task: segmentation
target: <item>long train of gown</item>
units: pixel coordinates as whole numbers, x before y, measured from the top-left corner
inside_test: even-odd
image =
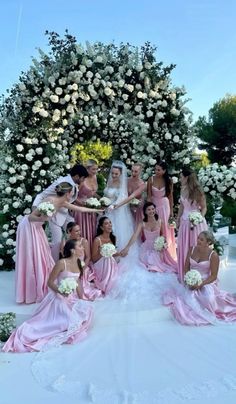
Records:
[[[156,238],[160,236],[160,228],[154,231],[147,230],[144,226],[143,231],[145,241],[141,244],[140,249],[140,254],[139,254],[141,262],[144,264],[147,270],[157,272],[177,273],[177,264],[170,255],[167,249],[159,252],[154,249],[154,242]]]
[[[177,246],[178,246],[177,250],[178,262],[178,276],[180,281],[183,282],[183,276],[185,263],[186,259],[189,249],[197,244],[197,239],[199,234],[203,231],[208,229],[205,218],[203,220],[200,224],[196,225],[193,229],[191,229],[189,220],[188,216],[190,212],[197,211],[200,213],[199,207],[196,202],[193,202],[181,196],[181,201],[183,205],[183,212],[180,221],[180,225],[178,233]]]
[[[51,254],[50,247],[46,235],[42,226],[44,222],[30,222],[28,216],[24,216],[20,222],[17,229],[16,244],[16,273],[15,275],[16,279],[15,283],[16,303],[32,303],[39,302],[43,299],[47,292],[47,282],[50,273],[55,264]]]
[[[217,281],[205,285],[200,289],[196,290],[192,290],[182,285],[169,291],[164,294],[163,299],[164,305],[169,306],[172,313],[176,320],[182,324],[187,325],[195,325],[197,326],[202,325],[215,324],[217,320],[220,320],[228,322],[236,321],[236,298],[231,294],[221,290],[217,285]],[[200,272],[203,280],[207,279],[210,275],[210,258],[206,261],[197,262],[192,258],[190,256],[190,265],[191,269],[195,269]]]
[[[92,320],[92,310],[89,302],[79,300],[76,291],[67,297],[61,295],[50,290],[38,307],[32,317],[19,326],[11,335],[3,347],[3,351],[8,352],[28,352],[45,350],[51,347],[55,347],[64,343],[73,344],[78,342],[86,336]],[[58,281],[69,277],[78,278],[78,274],[70,272],[65,269],[58,277]]]
[[[152,201],[156,206],[157,213],[162,222],[163,226],[163,234],[166,238],[168,245],[168,250],[173,259],[176,259],[176,250],[175,233],[174,228],[170,228],[168,223],[170,215],[170,205],[168,197],[165,196],[165,187],[159,189],[153,186],[152,187]]]
[[[88,240],[90,248],[92,248],[92,246],[93,240],[96,234],[97,220],[97,214],[95,213],[81,212],[77,211],[72,214],[76,223],[80,225],[81,231],[81,235]],[[85,201],[89,198],[94,196],[95,192],[88,188],[83,182],[79,190],[78,201]]]

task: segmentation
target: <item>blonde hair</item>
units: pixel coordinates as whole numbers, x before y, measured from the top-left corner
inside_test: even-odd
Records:
[[[202,235],[204,236],[209,245],[213,245],[215,243],[215,239],[213,234],[209,231],[202,231],[199,235],[199,236]]]
[[[87,168],[91,167],[98,164],[98,162],[96,160],[90,159],[88,160],[87,160],[86,164],[85,164]]]
[[[134,163],[133,162],[132,167],[136,166],[140,168],[141,171],[143,168],[143,164],[138,162],[137,163]]]
[[[197,177],[196,173],[191,169],[186,169],[186,168],[182,170],[182,175],[185,177],[187,177],[187,184],[186,182],[188,192],[188,196],[191,201],[195,201],[199,203],[204,194],[204,193],[200,184]]]
[[[73,187],[70,183],[64,182],[62,182],[58,184],[55,188],[57,195],[58,196],[62,196],[69,192],[71,192]]]

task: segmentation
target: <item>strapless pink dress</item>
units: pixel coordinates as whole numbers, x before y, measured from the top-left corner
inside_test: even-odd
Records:
[[[44,222],[30,222],[28,216],[24,216],[20,222],[17,229],[16,244],[15,288],[16,300],[17,303],[32,303],[39,302],[43,299],[47,292],[47,282],[50,273],[55,264],[51,254],[51,250],[46,235],[42,226]]]
[[[113,287],[116,282],[118,275],[119,270],[118,265],[114,257],[101,257],[97,262],[92,264],[92,268],[94,272],[94,282],[96,287],[100,290],[101,290],[104,295],[108,294]]]
[[[176,250],[175,233],[174,228],[170,228],[168,224],[168,222],[170,215],[170,207],[169,200],[165,195],[165,187],[159,189],[153,186],[152,187],[152,201],[156,206],[157,213],[162,222],[163,226],[163,234],[165,237],[167,241],[168,245],[168,250],[173,259],[176,259]]]
[[[73,212],[72,214],[74,218],[76,223],[80,225],[81,229],[81,232],[82,236],[88,240],[90,248],[92,248],[93,239],[95,238],[96,233],[97,221],[97,217],[96,213],[91,213]],[[86,201],[87,198],[93,197],[96,192],[87,187],[83,182],[80,187],[78,197],[78,201]]]
[[[216,281],[202,287],[201,289],[192,291],[187,286],[179,285],[179,287],[166,293],[163,297],[163,301],[164,305],[169,306],[172,313],[176,320],[182,324],[187,325],[194,325],[198,326],[201,325],[214,324],[218,320],[229,322],[236,321],[236,298],[231,294],[221,290],[219,288]],[[210,256],[207,261],[197,262],[190,257],[190,261],[191,269],[196,269],[201,273],[203,281],[210,276]]]
[[[92,301],[102,296],[102,292],[96,287],[94,282],[95,278],[95,275],[93,270],[91,266],[87,266],[83,268],[83,275],[81,280],[83,292],[83,299],[88,300],[92,300]],[[84,253],[84,249],[81,244],[81,253],[80,257],[79,257],[81,261],[84,261],[85,257]]]
[[[190,222],[188,218],[189,212],[196,211],[201,212],[196,202],[191,203],[188,199],[181,197],[181,201],[184,208],[183,213],[180,219],[180,227],[179,227],[177,243],[178,247],[177,251],[178,261],[178,276],[180,281],[183,282],[183,273],[186,259],[189,249],[197,244],[197,239],[199,234],[203,231],[208,229],[205,218],[204,218],[203,222],[197,225],[192,229],[190,227]]]
[[[45,350],[50,347],[57,346],[63,343],[71,344],[76,343],[86,336],[92,320],[92,311],[90,303],[79,299],[76,292],[73,293],[67,297],[61,295],[50,290],[38,307],[32,317],[19,326],[17,330],[13,332],[8,340],[3,347],[3,351],[8,352],[28,352]],[[65,270],[58,276],[58,283],[62,279],[70,277],[77,279],[79,275]]]
[[[177,264],[170,255],[167,249],[159,252],[154,249],[154,242],[156,238],[160,236],[160,228],[154,231],[148,231],[144,226],[143,231],[145,240],[142,244],[140,248],[140,261],[145,265],[146,269],[150,271],[174,273],[177,272]]]

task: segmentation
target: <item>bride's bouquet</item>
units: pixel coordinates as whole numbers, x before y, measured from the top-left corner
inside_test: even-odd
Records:
[[[39,212],[43,215],[50,217],[52,216],[55,211],[55,208],[53,204],[49,202],[42,202],[42,204],[41,202],[37,208]]]
[[[91,197],[92,198],[88,198],[86,201],[86,206],[92,208],[96,208],[96,209],[101,207],[101,203],[100,202],[97,198]]]
[[[75,291],[78,285],[75,279],[73,278],[67,277],[69,278],[62,279],[59,284],[58,289],[59,292],[63,294],[67,294],[68,295]]]
[[[187,286],[192,287],[198,285],[200,285],[202,283],[202,279],[201,275],[199,271],[195,269],[191,269],[185,274],[184,278],[184,282],[185,282]]]
[[[190,212],[188,216],[190,223],[190,228],[192,229],[197,225],[203,222],[203,217],[200,212],[196,211],[191,211],[193,212]]]
[[[111,199],[107,197],[103,196],[104,197],[100,198],[99,203],[100,201],[101,206],[107,207],[111,205],[112,203]]]
[[[166,240],[164,236],[161,236],[157,237],[154,241],[154,249],[159,252],[168,247]]]
[[[105,243],[107,244],[103,244],[100,249],[100,254],[101,252],[102,257],[107,257],[105,258],[111,257],[117,252],[116,247],[115,248],[114,244],[110,243]]]

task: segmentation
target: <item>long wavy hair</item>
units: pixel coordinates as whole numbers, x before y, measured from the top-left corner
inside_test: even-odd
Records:
[[[104,216],[100,218],[98,223],[96,237],[99,237],[102,233],[103,235],[103,231],[102,228],[103,224],[106,219],[111,220],[108,217]],[[112,242],[115,246],[116,244],[116,237],[113,233],[112,231],[110,234],[111,243]]]
[[[146,202],[143,207],[143,213],[144,217],[143,221],[146,222],[148,221],[148,217],[146,213],[146,209],[151,206],[153,206],[156,210],[156,205],[154,203],[150,202]],[[158,219],[159,218],[157,213],[155,213],[155,216],[154,216],[157,221]]]
[[[172,182],[169,175],[168,171],[168,167],[166,162],[165,161],[161,161],[157,160],[156,166],[160,166],[166,172],[163,175],[164,180],[165,184],[165,193],[167,197],[169,196],[171,192],[171,188]]]
[[[186,179],[187,177],[187,184],[186,182],[187,187],[188,197],[192,202],[195,201],[198,203],[199,203],[204,193],[201,186],[199,182],[196,174],[191,168],[185,167],[182,170],[182,174]]]
[[[70,240],[66,241],[63,251],[63,258],[69,258],[73,255],[72,250],[74,250],[78,241],[79,240]],[[80,271],[80,277],[82,276],[83,272],[83,268],[81,262],[81,261],[78,257],[77,262],[77,264]]]

